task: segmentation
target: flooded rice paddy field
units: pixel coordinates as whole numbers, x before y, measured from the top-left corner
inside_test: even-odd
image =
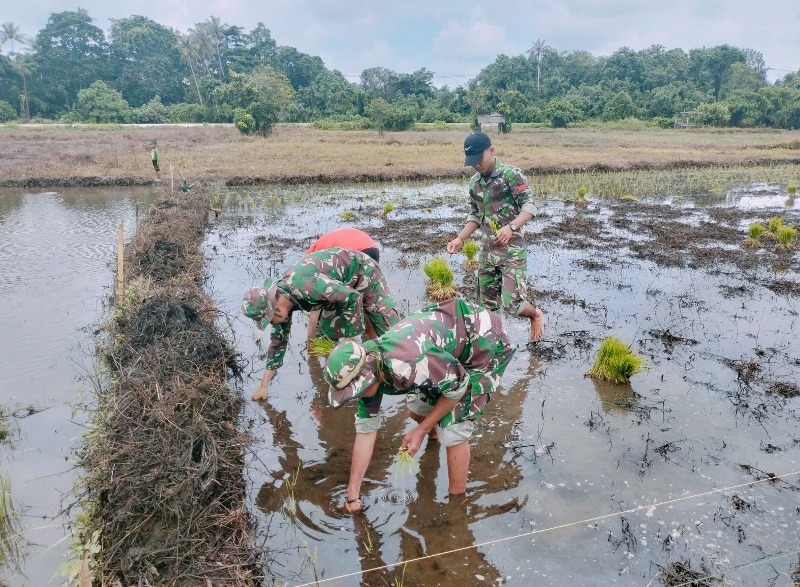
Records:
[[[76,475],[71,457],[86,419],[79,405],[86,399],[83,390],[91,384],[94,363],[92,333],[110,300],[119,221],[123,221],[126,240],[132,236],[137,215],[137,202],[142,208],[156,198],[153,190],[139,188],[114,190],[72,189],[31,193],[21,190],[0,190],[0,337],[0,402],[10,431],[0,449],[0,474],[10,481],[10,496],[19,515],[22,539],[18,545],[22,560],[1,560],[0,584],[41,586],[60,583],[56,573],[68,545],[66,522],[74,511],[64,515]],[[2,540],[13,541],[13,536],[3,535]]]
[[[504,315],[507,332],[520,347],[475,434],[467,495],[448,500],[444,449],[431,443],[419,452],[420,477],[397,479],[390,465],[409,424],[398,401],[390,406],[364,486],[366,513],[354,517],[342,514],[353,436],[353,408],[329,409],[319,360],[305,354],[305,323],[296,316],[287,360],[271,386],[268,403],[248,403],[243,424],[257,437],[246,473],[259,519],[258,542],[271,551],[267,585],[681,585],[699,579],[710,585],[796,585],[800,576],[800,256],[794,251],[775,252],[774,242],[759,250],[740,247],[750,223],[781,215],[785,224],[800,226],[800,214],[775,185],[753,183],[723,195],[640,201],[590,199],[586,210],[557,200],[542,200],[541,213],[526,227],[529,249],[528,282],[547,318],[546,337],[533,350],[526,350],[527,323]],[[441,254],[466,217],[466,189],[462,183],[414,186],[269,189],[219,194],[225,213],[208,234],[209,286],[234,333],[237,348],[250,364],[241,390],[249,398],[261,376],[267,339],[238,313],[242,292],[267,277],[279,277],[320,234],[346,224],[367,231],[382,245],[381,264],[402,314],[425,305],[422,263]],[[647,369],[622,386],[605,385],[585,377],[603,338],[614,335],[646,359]],[[461,268],[462,256],[449,257],[462,296],[475,299],[475,276]],[[391,202],[395,209],[384,218],[384,203]]]

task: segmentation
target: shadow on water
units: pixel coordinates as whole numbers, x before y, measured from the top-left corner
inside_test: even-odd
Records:
[[[800,356],[794,343],[800,314],[800,257],[764,248],[754,256],[738,247],[752,221],[781,214],[786,224],[800,225],[800,212],[785,207],[755,206],[746,191],[728,198],[693,203],[592,201],[586,210],[547,200],[529,229],[528,282],[547,314],[547,339],[531,352],[525,350],[526,324],[504,316],[505,329],[520,348],[472,441],[472,463],[466,496],[449,500],[443,448],[427,444],[418,456],[421,474],[403,489],[395,488],[390,463],[410,423],[400,402],[390,405],[364,485],[365,514],[351,517],[342,513],[354,432],[352,409],[330,410],[315,358],[309,365],[304,347],[305,324],[296,317],[286,361],[273,384],[267,405],[248,405],[246,419],[259,437],[247,472],[261,516],[260,540],[271,550],[270,583],[276,585],[310,585],[319,580],[332,585],[652,585],[673,581],[673,570],[706,571],[732,585],[787,584],[798,563],[800,511],[797,507],[800,463],[800,399],[779,394],[800,378]],[[242,292],[265,277],[279,277],[318,235],[346,224],[367,231],[381,244],[384,273],[403,314],[425,305],[421,263],[444,253],[444,243],[462,225],[467,211],[463,185],[437,184],[430,186],[357,187],[228,193],[222,221],[207,237],[212,291],[229,316],[239,351],[253,360],[242,391],[249,397],[260,378],[265,352],[257,331],[237,314]],[[584,377],[604,336],[619,336],[646,360],[647,369],[628,385],[612,386]],[[450,259],[461,294],[474,300],[475,278],[461,267],[461,255]],[[738,374],[749,361],[761,365],[744,386]],[[285,505],[290,483],[297,509],[292,515]],[[770,482],[758,471],[783,475],[781,482]],[[383,202],[392,201],[396,211],[382,215]],[[339,214],[347,209],[356,212],[347,222]],[[739,500],[759,506],[736,510]]]

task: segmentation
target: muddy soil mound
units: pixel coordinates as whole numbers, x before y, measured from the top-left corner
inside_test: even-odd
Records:
[[[242,474],[247,436],[236,427],[242,408],[242,398],[226,386],[227,377],[240,375],[236,355],[215,325],[216,309],[202,289],[204,259],[200,251],[208,209],[208,198],[199,193],[164,198],[151,208],[125,254],[125,294],[117,301],[105,326],[99,350],[107,370],[97,387],[96,407],[79,459],[85,471],[85,492],[79,503],[88,514],[82,540],[86,557],[97,585],[260,585],[262,553],[252,546],[252,518],[243,505],[245,488]]]

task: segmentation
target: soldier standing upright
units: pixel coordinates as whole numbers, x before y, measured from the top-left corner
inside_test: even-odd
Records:
[[[542,311],[526,299],[527,289],[525,278],[527,255],[522,228],[537,212],[527,178],[518,168],[504,164],[496,158],[490,138],[483,132],[475,132],[468,136],[464,143],[465,155],[465,166],[471,166],[476,172],[469,181],[469,199],[470,211],[465,225],[456,237],[447,244],[447,251],[451,254],[457,253],[472,233],[481,228],[484,234],[479,262],[478,277],[480,303],[495,311],[501,306],[510,313],[530,320],[531,342],[537,342],[544,335],[544,319]]]
[[[361,485],[372,455],[381,421],[380,406],[383,395],[408,394],[409,416],[419,424],[405,435],[400,448],[412,455],[418,451],[426,433],[446,447],[450,495],[465,493],[470,460],[470,439],[475,420],[481,416],[505,369],[516,351],[509,341],[497,314],[482,307],[454,298],[413,313],[390,328],[385,334],[360,345],[349,341],[341,344],[329,355],[324,374],[330,385],[329,402],[334,408],[357,398],[356,434],[346,501],[348,511],[357,512],[364,506],[359,500]]]
[[[307,254],[291,267],[281,279],[275,281],[266,279],[262,288],[252,288],[245,293],[243,301],[243,313],[255,321],[258,328],[262,330],[269,324],[273,325],[264,375],[252,400],[263,400],[267,398],[269,384],[282,364],[290,335],[293,311],[299,310],[308,311],[321,310],[318,327],[319,332],[335,340],[345,337],[349,338],[364,334],[369,338],[382,334],[400,318],[380,268],[368,255],[359,251],[337,248],[331,248]]]

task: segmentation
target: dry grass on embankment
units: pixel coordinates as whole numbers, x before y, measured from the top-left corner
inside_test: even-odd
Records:
[[[78,457],[83,476],[78,501],[84,514],[76,525],[76,555],[85,558],[96,585],[218,585],[222,587],[257,585],[263,580],[263,552],[252,543],[253,522],[245,505],[243,470],[248,437],[236,427],[242,412],[242,396],[227,387],[227,377],[240,373],[234,349],[216,326],[217,311],[203,289],[204,265],[200,245],[205,234],[208,199],[199,188],[174,199],[166,195],[151,208],[125,253],[125,294],[113,306],[98,348],[106,372],[97,385],[94,411]]]
[[[466,125],[454,125],[446,130],[418,130],[380,135],[374,131],[321,131],[307,125],[279,125],[268,138],[243,136],[231,125],[94,127],[89,125],[69,127],[33,126],[0,127],[0,186],[40,187],[45,186],[136,185],[152,183],[154,177],[147,142],[157,138],[162,160],[162,177],[169,183],[171,164],[177,180],[179,171],[193,182],[219,180],[232,185],[279,183],[464,178],[472,171],[462,166],[463,139],[469,131]],[[671,129],[594,127],[561,129],[516,127],[509,135],[495,135],[498,156],[532,174],[586,169],[615,170],[800,162],[800,132],[760,129]]]

